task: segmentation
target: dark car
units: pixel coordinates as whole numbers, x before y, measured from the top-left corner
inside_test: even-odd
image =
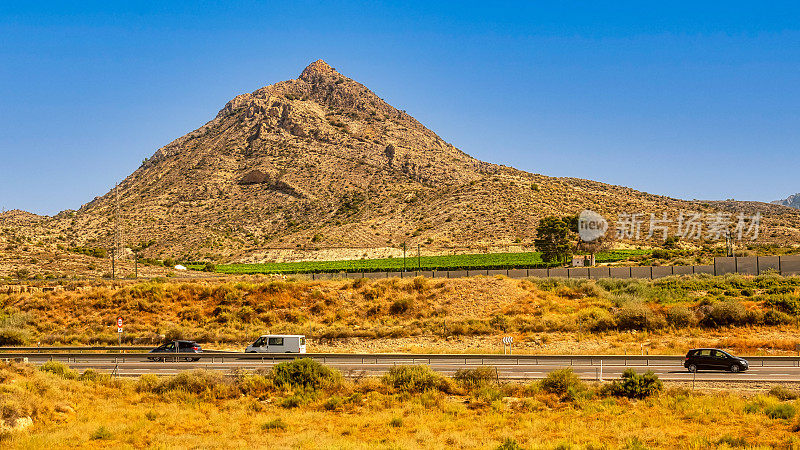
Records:
[[[745,359],[731,355],[724,351],[717,349],[704,348],[690,350],[687,354],[683,365],[691,372],[695,372],[700,369],[721,370],[726,370],[734,373],[747,370],[749,367],[748,363]]]
[[[202,353],[202,348],[195,341],[177,340],[163,344],[149,352],[151,354],[165,354],[162,356],[148,356],[147,360],[154,361],[165,361],[168,359],[180,359],[186,361],[197,361],[201,358],[197,357],[182,356],[182,354],[190,353],[195,354]]]

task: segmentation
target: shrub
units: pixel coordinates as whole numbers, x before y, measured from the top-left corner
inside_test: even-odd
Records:
[[[280,405],[285,408],[293,408],[309,403],[315,399],[314,391],[304,391],[300,391],[295,393],[281,400]]]
[[[667,323],[672,326],[678,328],[684,328],[693,325],[695,320],[694,314],[685,306],[674,306],[667,311],[666,316]]]
[[[106,427],[102,425],[96,429],[90,436],[91,440],[107,440],[112,438],[112,434]]]
[[[782,419],[786,420],[794,417],[796,413],[796,409],[795,406],[789,403],[780,403],[773,405],[769,405],[764,409],[764,413],[769,417],[773,419]]]
[[[27,334],[23,330],[16,328],[0,328],[0,346],[18,346],[25,345],[28,340]]]
[[[80,375],[79,380],[84,381],[89,381],[93,382],[98,380],[100,377],[100,375],[96,370],[92,369],[87,369]]]
[[[739,302],[734,300],[726,300],[728,301],[717,302],[711,305],[706,315],[702,321],[703,325],[711,327],[734,325],[741,325],[746,323],[747,316],[747,312],[743,305]]]
[[[788,314],[778,311],[769,310],[764,313],[762,321],[766,325],[772,326],[788,324],[793,322],[793,319]]]
[[[135,386],[135,390],[138,392],[154,392],[157,390],[159,383],[159,378],[154,374],[144,374],[139,377]]]
[[[784,313],[795,315],[800,315],[800,298],[787,294],[776,294],[774,295],[770,295],[765,302],[765,306],[774,308]]]
[[[769,395],[777,398],[782,401],[789,400],[794,400],[800,398],[800,395],[795,391],[790,390],[783,386],[778,385],[770,389]]]
[[[344,401],[341,397],[337,395],[333,395],[327,399],[323,405],[325,409],[330,411],[337,410],[343,405]]]
[[[203,394],[215,397],[225,397],[233,395],[232,388],[232,384],[221,372],[209,370],[198,369],[182,372],[161,382],[157,388],[157,392],[181,391],[193,394]]]
[[[202,271],[207,272],[216,272],[216,268],[215,264],[208,262],[203,266]]]
[[[395,314],[403,314],[409,311],[413,305],[413,301],[408,298],[403,298],[393,302],[389,309],[390,313]]]
[[[581,311],[578,316],[579,322],[587,329],[591,331],[604,331],[615,328],[617,324],[616,323],[613,315],[608,311],[604,309],[596,307],[592,307]]]
[[[77,379],[77,373],[71,370],[69,367],[62,363],[55,361],[51,360],[44,363],[39,369],[44,372],[49,372],[58,376],[65,379]]]
[[[277,418],[267,422],[263,424],[261,428],[266,431],[279,430],[287,430],[287,425],[281,418]]]
[[[560,369],[550,372],[540,383],[541,389],[546,392],[564,396],[583,389],[584,387],[583,383],[570,367],[564,369]]]
[[[454,373],[453,378],[465,388],[470,389],[482,388],[495,382],[497,378],[497,373],[495,368],[490,366],[481,366],[474,369],[459,369]]]
[[[437,391],[450,392],[450,387],[446,379],[441,375],[435,372],[425,365],[401,365],[392,367],[384,377],[383,380],[385,384],[402,392],[417,393],[428,391]]]
[[[651,371],[642,374],[638,374],[632,369],[627,369],[622,375],[620,380],[616,380],[611,384],[610,389],[611,394],[618,397],[637,398],[646,398],[659,392],[663,389],[663,385],[656,374]]]
[[[341,375],[339,371],[331,368],[309,358],[304,358],[278,364],[271,370],[271,376],[276,386],[298,387],[305,389],[315,389],[336,386],[341,380]]]
[[[655,313],[646,305],[639,303],[631,302],[621,308],[616,314],[617,328],[624,330],[636,330],[655,329],[663,327],[665,323],[663,318]]]
[[[392,427],[398,428],[403,426],[403,422],[402,418],[397,417],[390,419],[389,425]]]
[[[524,448],[518,444],[514,439],[510,438],[506,438],[496,449],[497,450],[521,450]]]

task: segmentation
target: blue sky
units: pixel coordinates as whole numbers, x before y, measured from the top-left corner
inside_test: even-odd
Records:
[[[449,142],[480,159],[547,175],[582,177],[685,199],[775,200],[800,191],[800,6],[774,1],[763,7],[755,2],[614,2],[605,7],[597,2],[324,2],[30,2],[0,2],[0,207],[49,214],[76,207],[104,193],[163,145],[209,121],[234,95],[297,76],[308,63],[321,57],[345,75],[365,84],[388,102],[408,112]]]

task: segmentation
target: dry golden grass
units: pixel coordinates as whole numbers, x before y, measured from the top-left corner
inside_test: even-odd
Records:
[[[21,366],[3,366],[0,399],[5,423],[15,417],[33,417],[31,427],[1,433],[3,448],[496,448],[508,439],[525,448],[707,448],[741,446],[752,448],[793,448],[800,445],[794,413],[797,401],[782,401],[765,393],[745,396],[733,393],[695,393],[682,389],[670,389],[644,401],[607,397],[591,386],[571,400],[544,392],[538,385],[490,387],[482,391],[451,395],[428,391],[420,394],[400,394],[372,379],[315,394],[307,403],[292,408],[281,406],[292,392],[270,389],[259,395],[208,394],[174,390],[158,394],[136,388],[142,381],[101,377],[93,381],[71,379]]]

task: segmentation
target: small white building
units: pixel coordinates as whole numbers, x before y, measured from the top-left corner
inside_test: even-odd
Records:
[[[592,253],[591,255],[574,255],[572,259],[572,267],[589,267],[595,265],[595,257]]]

